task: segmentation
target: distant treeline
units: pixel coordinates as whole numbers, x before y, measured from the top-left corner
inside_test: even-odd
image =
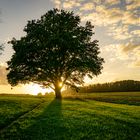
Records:
[[[113,82],[101,84],[96,84],[83,87],[80,88],[80,92],[89,92],[87,93],[94,92],[123,92],[136,91],[140,91],[140,81],[128,80],[125,80],[121,81]]]

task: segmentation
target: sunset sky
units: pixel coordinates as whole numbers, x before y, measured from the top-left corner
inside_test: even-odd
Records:
[[[13,38],[20,39],[20,37],[25,35],[23,29],[27,23],[28,20],[37,19],[44,14],[49,10],[53,8],[62,8],[66,10],[74,11],[75,15],[79,15],[81,18],[81,24],[84,25],[85,21],[91,21],[94,26],[95,26],[94,30],[95,34],[92,38],[99,40],[99,47],[101,52],[100,56],[104,58],[105,62],[104,64],[104,68],[101,75],[92,79],[93,80],[86,79],[86,83],[99,83],[114,81],[131,79],[136,80],[140,80],[140,0],[0,0],[0,44],[4,44],[5,48],[3,53],[0,57],[0,93],[29,93],[30,91],[35,94],[35,92],[30,90],[35,86],[30,85],[23,87],[17,87],[11,90],[6,80],[6,71],[5,69],[6,65],[6,61],[10,60],[13,53],[12,47],[6,43]],[[36,93],[39,89],[36,85]]]

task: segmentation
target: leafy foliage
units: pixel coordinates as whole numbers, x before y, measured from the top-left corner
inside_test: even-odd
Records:
[[[14,39],[8,43],[11,43],[15,52],[11,59],[8,63],[8,70],[10,71],[8,75],[8,80],[11,85],[17,85],[18,83],[22,83],[33,82],[41,84],[46,87],[50,87],[56,91],[56,95],[60,96],[60,92],[62,87],[66,85],[76,88],[77,85],[84,83],[83,79],[85,75],[87,75],[92,78],[94,74],[95,75],[101,74],[103,59],[98,56],[99,53],[98,42],[97,40],[92,40],[93,30],[92,32],[93,27],[90,22],[86,22],[85,26],[80,25],[80,16],[74,16],[74,12],[69,12],[62,10],[55,9],[48,11],[45,15],[41,16],[41,19],[29,21],[24,30],[26,32],[26,36],[23,37],[19,40]]]

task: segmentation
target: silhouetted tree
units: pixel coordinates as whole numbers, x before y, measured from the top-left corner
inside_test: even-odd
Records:
[[[92,32],[93,27],[90,22],[86,22],[85,26],[80,25],[80,16],[74,16],[73,12],[64,11],[64,10],[53,9],[53,10],[48,11],[45,15],[41,16],[41,19],[29,21],[24,30],[27,34],[19,40],[13,39],[10,42],[15,52],[11,59],[8,63],[8,68],[9,72],[7,76],[9,82],[13,87],[19,83],[25,83],[32,82],[40,84],[46,87],[51,87],[55,92],[57,98],[61,98],[61,90],[64,85],[70,86],[74,88],[83,83],[84,76],[87,75],[92,78],[94,74],[95,75],[101,74],[103,59],[98,56],[99,53],[98,42],[97,40],[92,40],[91,38],[94,33]]]
[[[0,45],[0,56],[2,53],[3,49],[4,49],[3,45],[4,44]]]

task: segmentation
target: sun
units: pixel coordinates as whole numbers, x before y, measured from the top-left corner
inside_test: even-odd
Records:
[[[62,82],[59,82],[59,87],[62,87]]]
[[[32,83],[30,84],[25,85],[25,92],[33,95],[37,95],[39,93],[45,94],[47,91],[48,93],[52,91],[50,89],[42,88],[40,85]]]

